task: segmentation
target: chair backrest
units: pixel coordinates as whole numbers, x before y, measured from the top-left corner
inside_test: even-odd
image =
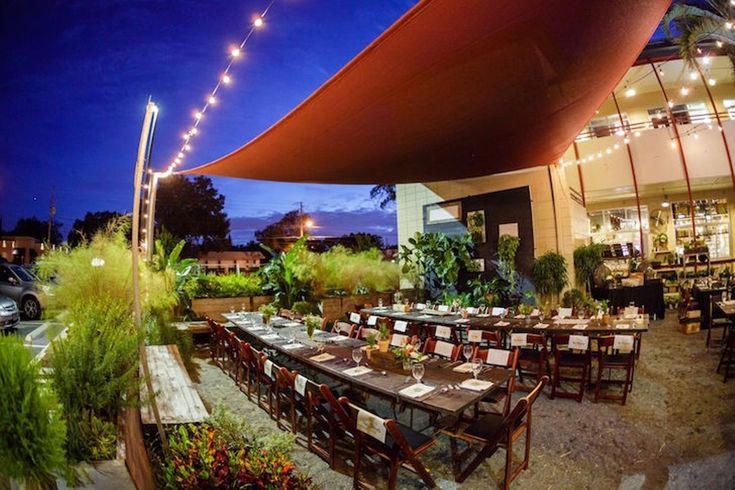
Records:
[[[479,330],[467,330],[467,339],[468,343],[487,343],[488,345],[498,347],[502,345],[502,342],[499,331]]]
[[[325,317],[323,317],[321,322],[320,329],[323,331],[329,331],[329,320]]]
[[[517,428],[524,424],[526,425],[526,430],[530,429],[531,419],[531,413],[533,405],[545,385],[549,380],[549,376],[543,376],[537,383],[528,395],[518,400],[512,411],[510,411],[503,421],[503,425],[510,430]],[[525,416],[526,420],[522,420]]]
[[[332,332],[340,335],[344,335],[349,337],[353,337],[355,332],[356,326],[355,324],[340,321],[336,321],[333,327]]]
[[[602,336],[597,338],[598,356],[603,362],[606,357],[615,353],[615,352],[626,353],[632,353],[635,349],[635,335],[610,335],[608,336]]]
[[[328,404],[336,422],[343,426],[343,428],[349,431],[353,431],[354,425],[351,417],[341,402],[336,398],[329,387],[324,384],[319,384],[319,391],[321,396]]]
[[[379,335],[379,331],[377,330],[378,329],[361,326],[358,331],[357,334],[356,338],[361,339],[359,340],[364,340],[371,335],[375,335],[376,340],[377,339]]]
[[[495,348],[483,349],[477,347],[472,357],[478,357],[482,359],[484,363],[489,365],[506,368],[512,368],[517,362],[518,348],[511,350]]]
[[[522,349],[527,349],[539,351],[546,353],[547,349],[547,342],[546,337],[542,334],[511,333],[511,347],[518,347]]]
[[[429,354],[434,355],[455,361],[459,359],[461,346],[435,338],[428,338],[424,344],[423,351],[424,354]]]
[[[395,347],[397,346],[401,346],[409,342],[410,339],[408,335],[393,333],[391,336],[390,345]]]
[[[441,325],[437,325],[432,328],[433,332],[429,335],[432,337],[450,342],[455,342],[456,338],[455,330],[450,327]]]
[[[362,322],[362,318],[359,312],[350,312],[346,314],[348,322],[356,325],[360,325]]]
[[[575,350],[589,353],[589,338],[584,336],[578,335],[561,334],[552,336],[552,349],[555,355],[564,350]],[[584,345],[586,342],[586,348]]]

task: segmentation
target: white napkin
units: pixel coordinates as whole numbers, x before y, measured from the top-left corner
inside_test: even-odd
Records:
[[[394,330],[400,332],[405,332],[407,328],[407,322],[405,321],[399,320],[394,323]]]
[[[311,360],[315,362],[325,362],[330,360],[335,359],[335,356],[331,354],[327,353],[323,353],[318,355],[310,357],[310,361]]]
[[[538,329],[543,329],[548,328],[548,325],[540,322],[539,322],[533,326],[533,328]]]
[[[359,324],[361,320],[361,318],[359,314],[354,312],[351,312],[349,318],[352,323]]]
[[[307,382],[307,378],[299,374],[297,374],[295,379],[294,381],[296,392],[302,396],[305,396],[306,386]]]
[[[469,330],[467,333],[467,338],[468,342],[481,342],[482,340],[482,331],[480,330]]]
[[[326,339],[326,341],[339,342],[349,340],[349,337],[341,335],[336,335]]]
[[[417,383],[399,391],[399,394],[411,398],[416,398],[420,397],[429,393],[435,389],[435,387],[424,384]]]
[[[511,336],[511,346],[514,347],[519,346],[517,347],[522,347],[527,345],[527,334],[525,333],[512,333]]]
[[[614,327],[617,329],[628,329],[630,328],[630,324],[618,324]]]
[[[477,380],[472,378],[463,381],[460,385],[460,387],[466,389],[474,391],[484,391],[492,387],[493,383],[489,381]]]
[[[360,367],[356,367],[343,371],[343,374],[345,374],[349,376],[359,376],[370,372],[374,370],[366,366],[358,366]]]
[[[301,348],[306,347],[302,344],[298,343],[292,343],[290,344],[286,344],[282,346],[283,349],[288,350],[292,350]]]
[[[284,323],[284,326],[291,327],[296,327],[301,325],[299,322],[291,321],[289,322]]]
[[[376,325],[377,321],[377,316],[372,315],[368,317],[367,324],[368,326],[372,326]]]
[[[572,328],[578,330],[583,330],[587,328],[588,324],[586,323],[577,323],[579,324],[575,324]]]
[[[264,340],[277,340],[281,338],[278,334],[269,334],[262,337],[260,337]]]
[[[472,371],[472,363],[468,362],[466,362],[454,368],[453,367],[453,371],[461,373],[471,373]]]
[[[505,321],[499,321],[495,323],[495,326],[501,327],[510,325],[510,323]]]

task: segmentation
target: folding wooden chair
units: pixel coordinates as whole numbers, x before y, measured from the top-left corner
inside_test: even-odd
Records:
[[[422,350],[424,354],[439,357],[453,361],[459,360],[462,351],[462,347],[463,346],[446,341],[434,338],[428,338],[424,343]]]
[[[503,348],[503,341],[499,331],[481,330],[470,329],[466,331],[466,337],[467,343],[483,347],[488,347]]]
[[[218,366],[222,367],[222,358],[224,350],[224,342],[223,337],[224,327],[217,322],[210,318],[206,317],[207,322],[211,330],[210,339],[210,355],[212,359]]]
[[[583,397],[588,374],[591,364],[591,358],[589,346],[589,337],[571,335],[554,335],[552,338],[552,349],[554,356],[554,362],[551,392],[551,398],[559,397],[576,399],[580,403]],[[574,383],[579,383],[579,388],[577,392],[573,392],[563,391],[559,389],[562,381]],[[562,369],[576,371],[580,374],[578,377],[562,374]],[[580,340],[583,338],[587,339],[586,344]],[[572,342],[570,346],[570,337]]]
[[[244,391],[249,400],[251,400],[252,387],[254,382],[257,383],[257,373],[259,368],[258,359],[260,353],[254,350],[248,342],[240,342],[239,347],[240,381],[239,385],[242,392]],[[243,390],[243,382],[244,380],[245,389]]]
[[[349,337],[351,338],[354,337],[356,330],[356,325],[354,324],[341,321],[336,321],[332,328],[332,333]]]
[[[498,448],[505,448],[506,452],[504,476],[504,481],[500,484],[500,489],[507,489],[515,478],[524,470],[528,468],[530,459],[532,424],[532,406],[548,380],[548,376],[543,376],[530,393],[518,401],[511,412],[504,416],[497,414],[487,414],[467,427],[454,431],[445,428],[441,432],[449,436],[455,480],[461,484],[480,464],[495,453]],[[515,443],[525,434],[524,460],[517,467],[513,469],[513,448]],[[479,450],[475,456],[469,461],[473,448],[476,444],[480,446]],[[459,452],[458,441],[464,441],[468,447]],[[462,467],[464,463],[469,460],[466,466]]]
[[[439,340],[445,341],[450,343],[457,344],[461,343],[460,329],[453,328],[448,326],[436,325],[429,325],[426,329],[428,332],[427,338],[433,338]]]
[[[597,349],[598,365],[594,402],[596,403],[601,399],[622,401],[622,406],[626,403],[628,393],[632,387],[633,372],[635,361],[635,337],[631,335],[612,335],[597,338]],[[622,384],[622,395],[614,395],[606,393],[601,390],[603,384]],[[612,379],[612,370],[625,370],[625,376],[623,380]],[[603,373],[607,369],[610,376],[608,379],[603,379]]]
[[[389,479],[387,488],[391,490],[396,488],[397,476],[399,468],[403,467],[416,472],[428,488],[435,488],[436,484],[433,478],[419,459],[419,455],[437,443],[435,438],[416,431],[392,419],[384,419],[351,403],[347,397],[340,397],[339,402],[342,409],[339,413],[345,420],[355,439],[355,451],[353,477],[353,488],[360,488],[364,486],[360,479],[360,472],[363,454],[368,452],[377,456],[389,464]]]
[[[268,412],[269,416],[275,420],[274,411],[274,398],[276,382],[275,373],[279,368],[265,354],[261,353],[258,357],[257,382],[257,398],[259,406]],[[263,400],[261,388],[265,388],[267,395],[267,399]]]
[[[723,381],[725,384],[730,376],[730,369],[735,363],[735,329],[730,329],[728,333],[716,372],[719,374],[721,368],[724,367],[724,376]]]
[[[306,378],[300,379],[301,375],[296,371],[290,371],[284,367],[280,367],[275,372],[276,380],[274,396],[275,400],[275,414],[278,427],[285,430],[289,430],[295,435],[298,430],[298,419],[306,415],[307,410],[307,399],[305,389]],[[289,426],[285,426],[282,422],[283,415],[288,415]]]
[[[376,339],[378,338],[379,334],[379,330],[365,326],[361,326],[357,331],[356,338],[360,340],[365,340],[371,335],[375,335]]]
[[[714,342],[715,345],[724,347],[727,340],[728,331],[732,326],[732,322],[726,318],[714,318],[715,312],[716,314],[715,305],[717,298],[713,296],[709,298],[708,305],[709,313],[707,321],[706,348],[708,351]],[[722,329],[722,336],[718,339],[714,339],[712,334],[714,329]]]
[[[479,357],[485,364],[510,370],[512,374],[506,384],[503,390],[495,393],[475,405],[475,409],[474,417],[477,418],[479,414],[494,413],[499,413],[506,416],[510,407],[511,396],[513,392],[515,384],[515,376],[519,355],[518,347],[512,350],[489,348],[491,349],[484,349],[476,348],[472,358]],[[498,405],[502,408],[497,409]]]
[[[227,354],[227,361],[225,371],[231,378],[237,382],[239,367],[239,348],[240,340],[233,331],[225,329],[225,346]]]
[[[549,374],[550,370],[548,359],[547,338],[542,334],[512,333],[510,339],[511,347],[519,347],[519,354],[517,370],[519,377],[519,381],[514,388],[517,391],[529,391],[534,388],[523,384],[523,375],[530,375],[534,377],[534,383],[538,383],[543,376]]]

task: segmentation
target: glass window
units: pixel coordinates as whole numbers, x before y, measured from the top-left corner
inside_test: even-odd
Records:
[[[706,199],[694,201],[694,225],[698,239],[702,240],[709,250],[710,258],[714,259],[730,257],[729,218],[727,199]],[[690,203],[686,201],[672,203],[672,210],[676,239],[676,249],[679,254],[684,253],[684,246],[691,242],[693,238],[692,220]]]
[[[634,248],[640,253],[640,230],[637,207],[626,207],[597,211],[589,214],[590,232],[593,242],[611,245],[624,245],[632,242]],[[646,206],[641,206],[641,215],[644,234],[644,248],[648,250],[648,210]]]

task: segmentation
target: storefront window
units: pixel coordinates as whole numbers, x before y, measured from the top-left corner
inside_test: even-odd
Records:
[[[601,243],[609,245],[624,245],[632,242],[634,248],[640,253],[640,230],[638,216],[638,212],[636,207],[626,207],[599,211],[589,214],[590,230],[590,234],[594,243]],[[647,250],[648,232],[648,210],[646,206],[641,206],[641,216],[643,224],[644,236],[644,246]]]
[[[695,225],[697,236],[708,247],[711,259],[730,257],[729,221],[728,208],[726,199],[707,199],[694,201]],[[676,237],[676,249],[679,254],[684,253],[684,247],[694,239],[691,221],[691,209],[688,200],[672,203],[673,219]]]

